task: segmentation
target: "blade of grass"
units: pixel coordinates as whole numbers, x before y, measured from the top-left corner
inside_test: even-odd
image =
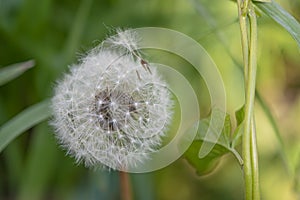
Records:
[[[29,107],[10,120],[0,127],[0,152],[13,140],[18,136],[30,128],[39,123],[43,121],[51,116],[51,111],[50,113],[49,105],[50,101],[48,100],[44,100],[44,101]]]
[[[0,69],[0,86],[1,86],[10,81],[14,79],[22,74],[27,70],[31,68],[35,65],[35,62],[33,60],[29,60],[29,61],[13,64],[6,67]]]
[[[276,2],[272,0],[270,3],[254,2],[255,5],[260,9],[267,15],[279,24],[286,30],[288,31],[295,40],[297,42],[299,49],[300,47],[300,25],[298,21],[290,14],[277,3]]]

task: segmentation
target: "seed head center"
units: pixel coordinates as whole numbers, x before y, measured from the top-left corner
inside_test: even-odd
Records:
[[[99,92],[95,97],[94,111],[97,117],[97,121],[102,129],[108,131],[113,131],[122,130],[126,128],[127,122],[128,117],[130,117],[132,112],[136,112],[137,109],[133,97],[130,95],[120,91],[114,91],[116,90],[111,91],[107,89]]]

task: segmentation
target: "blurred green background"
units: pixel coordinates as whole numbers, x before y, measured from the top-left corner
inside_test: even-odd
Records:
[[[63,0],[0,0],[0,67],[31,59],[36,60],[36,66],[18,78],[5,85],[0,87],[0,125],[4,123],[27,107],[52,96],[52,90],[56,80],[85,52],[96,45],[107,36],[111,27],[119,27],[132,28],[153,26],[169,28],[182,32],[193,38],[203,45],[216,63],[223,77],[227,94],[227,111],[232,114],[244,104],[244,93],[242,72],[238,66],[242,62],[239,29],[236,4],[232,1],[202,0],[189,1],[183,0],[86,0],[79,1]],[[296,43],[288,33],[269,18],[263,15],[258,19],[259,27],[259,44],[257,89],[270,108],[279,126],[288,156],[286,160],[282,159],[282,150],[267,116],[260,105],[256,103],[256,111],[261,187],[263,199],[282,200],[291,200],[299,198],[300,186],[300,129],[300,62],[299,49]],[[23,134],[11,143],[0,154],[0,199],[8,200],[15,199],[120,199],[118,172],[93,171],[86,169],[81,165],[74,164],[74,160],[66,156],[64,151],[57,145],[51,128],[44,122]],[[183,158],[163,169],[152,173],[131,175],[132,185],[135,199],[186,200],[212,200],[219,199],[238,200],[243,199],[243,176],[241,168],[231,155],[225,155],[213,173],[203,177],[197,177],[194,171]],[[279,3],[300,21],[300,2],[296,0],[280,0]],[[169,60],[169,64],[182,65],[181,72],[189,78],[196,89],[202,80],[195,79],[181,61]],[[203,103],[201,115],[205,116],[210,109]],[[207,98],[207,94],[204,90],[198,97]],[[168,56],[160,59],[168,61]]]

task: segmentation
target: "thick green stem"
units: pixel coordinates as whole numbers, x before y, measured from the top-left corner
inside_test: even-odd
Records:
[[[255,123],[254,112],[255,86],[256,79],[257,57],[257,23],[255,10],[252,4],[250,4],[249,6],[249,10],[250,32],[250,43],[249,62],[249,84],[253,85],[248,89],[251,89],[251,96],[252,110],[251,120],[250,135],[251,133],[250,140],[250,145],[251,157],[252,179],[252,198],[255,200],[260,200],[259,179],[258,158],[256,139],[256,128]]]
[[[246,90],[245,115],[245,122],[243,138],[242,143],[242,155],[244,163],[243,168],[244,173],[245,189],[245,199],[248,200],[252,199],[252,175],[251,158],[250,160],[251,155],[250,150],[250,123],[249,118],[250,120],[251,116],[249,105],[251,105],[248,97],[250,96],[249,92],[248,75],[248,68],[249,62],[248,64],[249,52],[248,41],[247,22],[246,24],[247,17],[248,16],[243,13],[243,1],[241,0],[237,0],[239,19],[240,28],[241,34],[241,40],[243,57],[244,69],[244,75]]]
[[[244,0],[237,0],[238,6],[240,27],[241,33],[241,39],[244,63],[244,68],[245,88],[246,92],[245,99],[245,114],[244,131],[242,145],[244,165],[243,168],[244,172],[245,188],[245,194],[246,200],[260,200],[259,185],[258,160],[256,142],[256,134],[254,118],[254,102],[255,96],[256,74],[257,63],[256,59],[257,55],[257,24],[255,12],[254,8],[251,2]],[[250,26],[250,30],[248,33],[247,26],[247,17],[249,18]]]

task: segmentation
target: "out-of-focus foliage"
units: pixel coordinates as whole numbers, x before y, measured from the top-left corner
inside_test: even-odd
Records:
[[[4,123],[27,107],[52,96],[52,89],[55,82],[80,55],[100,42],[108,34],[111,27],[132,27],[159,26],[183,32],[200,42],[216,62],[224,80],[227,94],[227,110],[231,115],[243,105],[244,97],[243,75],[236,62],[242,63],[239,29],[237,22],[237,9],[235,3],[231,1],[195,0],[205,12],[201,14],[192,1],[170,0],[103,0],[99,1],[87,0],[77,1],[59,0],[0,0],[0,63],[1,67],[31,59],[36,60],[36,66],[21,76],[0,88],[0,124]],[[287,32],[267,16],[263,15],[259,19],[259,49],[257,89],[268,104],[274,114],[283,138],[287,154],[287,161],[283,162],[281,155],[282,150],[276,139],[273,129],[262,107],[257,104],[256,109],[257,129],[260,160],[260,175],[263,199],[294,200],[299,192],[300,141],[298,119],[300,119],[300,59],[297,44]],[[76,166],[71,158],[66,157],[64,152],[57,145],[51,129],[43,122],[9,144],[0,154],[0,199],[119,199],[118,173],[114,172],[93,172],[81,166]],[[215,172],[202,178],[196,178],[194,170],[182,159],[159,171],[147,174],[136,174],[131,176],[136,199],[231,199],[243,199],[243,185],[241,168],[231,155],[223,157]],[[198,97],[201,103],[201,114],[204,118],[208,113],[207,92],[202,80],[194,76],[193,69],[185,62],[171,55],[156,53],[153,59],[164,60],[167,64],[177,66],[199,92]],[[299,20],[300,16],[299,2],[294,0],[284,1],[277,1]],[[284,163],[288,165],[291,171],[287,170]],[[222,43],[219,39],[222,32]]]

